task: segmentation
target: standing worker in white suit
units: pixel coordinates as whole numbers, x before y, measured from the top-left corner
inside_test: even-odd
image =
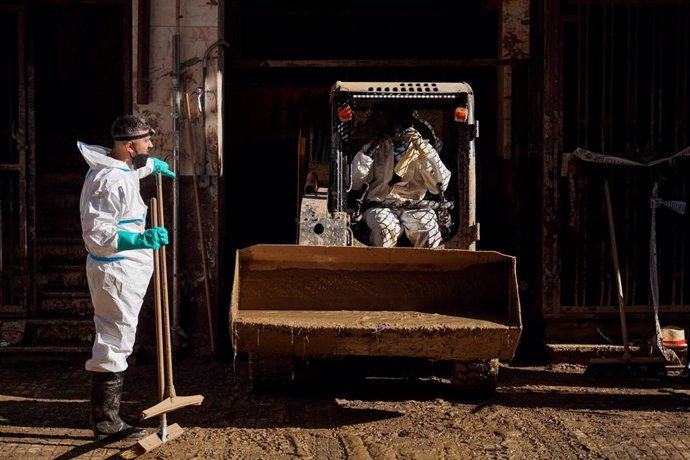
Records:
[[[113,141],[112,149],[78,142],[78,148],[89,166],[80,198],[80,214],[83,238],[87,252],[86,270],[91,298],[94,309],[95,335],[91,358],[86,361],[85,368],[91,372],[91,422],[95,439],[101,439],[114,435],[121,437],[144,437],[146,433],[127,424],[120,417],[119,410],[128,358],[133,351],[139,314],[153,271],[153,251],[168,243],[168,233],[164,227],[145,228],[148,207],[140,196],[140,179],[153,173],[176,177],[164,161],[149,157],[148,152],[153,146],[151,135],[155,133],[144,119],[131,115],[126,115],[116,119],[110,128]]]

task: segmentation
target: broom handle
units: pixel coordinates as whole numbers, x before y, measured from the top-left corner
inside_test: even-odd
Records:
[[[158,379],[158,387],[159,401],[163,401],[165,397],[165,383],[164,354],[161,297],[160,270],[160,265],[159,250],[153,250],[154,270],[154,285],[156,340]],[[156,198],[151,198],[151,204],[152,214],[151,212],[152,226],[158,227],[157,208],[157,202]],[[167,424],[166,413],[160,415],[162,425]]]
[[[172,353],[171,348],[171,334],[169,314],[167,275],[166,246],[162,245],[160,249],[161,253],[161,273],[162,289],[163,311],[163,319],[165,334],[165,349],[166,353],[167,375],[168,396],[172,398],[176,397],[173,381]],[[159,223],[161,227],[165,227],[164,218],[163,196],[162,189],[162,175],[158,174],[156,177],[158,202],[158,209]]]
[[[608,181],[605,181],[604,188],[610,234],[613,260],[616,280],[621,325],[624,350],[624,359],[628,359],[630,355],[628,338],[625,311],[625,304],[619,265],[616,240],[610,195]]]

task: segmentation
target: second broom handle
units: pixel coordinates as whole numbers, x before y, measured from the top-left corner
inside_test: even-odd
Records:
[[[168,289],[167,278],[167,269],[166,246],[162,245],[160,249],[161,253],[161,275],[162,287],[163,315],[165,346],[167,370],[168,397],[176,397],[174,386],[172,359],[171,334],[169,311]],[[162,185],[162,174],[157,174],[156,178],[158,202],[158,208],[159,226],[165,227]]]
[[[613,260],[616,280],[619,306],[619,312],[620,316],[625,357],[629,357],[629,347],[625,311],[625,303],[620,272],[615,233],[609,189],[608,181],[605,181],[604,188],[610,234]]]

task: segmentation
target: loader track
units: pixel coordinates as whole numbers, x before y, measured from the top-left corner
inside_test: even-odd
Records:
[[[493,394],[496,390],[499,365],[499,359],[491,359],[489,360],[461,361],[455,362],[453,366],[453,374],[451,380],[452,387],[455,392],[462,395],[467,395],[484,396]]]

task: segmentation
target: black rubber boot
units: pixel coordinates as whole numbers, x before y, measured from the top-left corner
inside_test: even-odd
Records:
[[[124,381],[124,372],[112,373],[106,373],[92,372],[91,399],[91,410],[92,427],[95,439],[100,440],[111,437],[119,439],[126,438],[141,438],[147,436],[145,431],[131,426],[123,421],[119,415],[119,411]]]

